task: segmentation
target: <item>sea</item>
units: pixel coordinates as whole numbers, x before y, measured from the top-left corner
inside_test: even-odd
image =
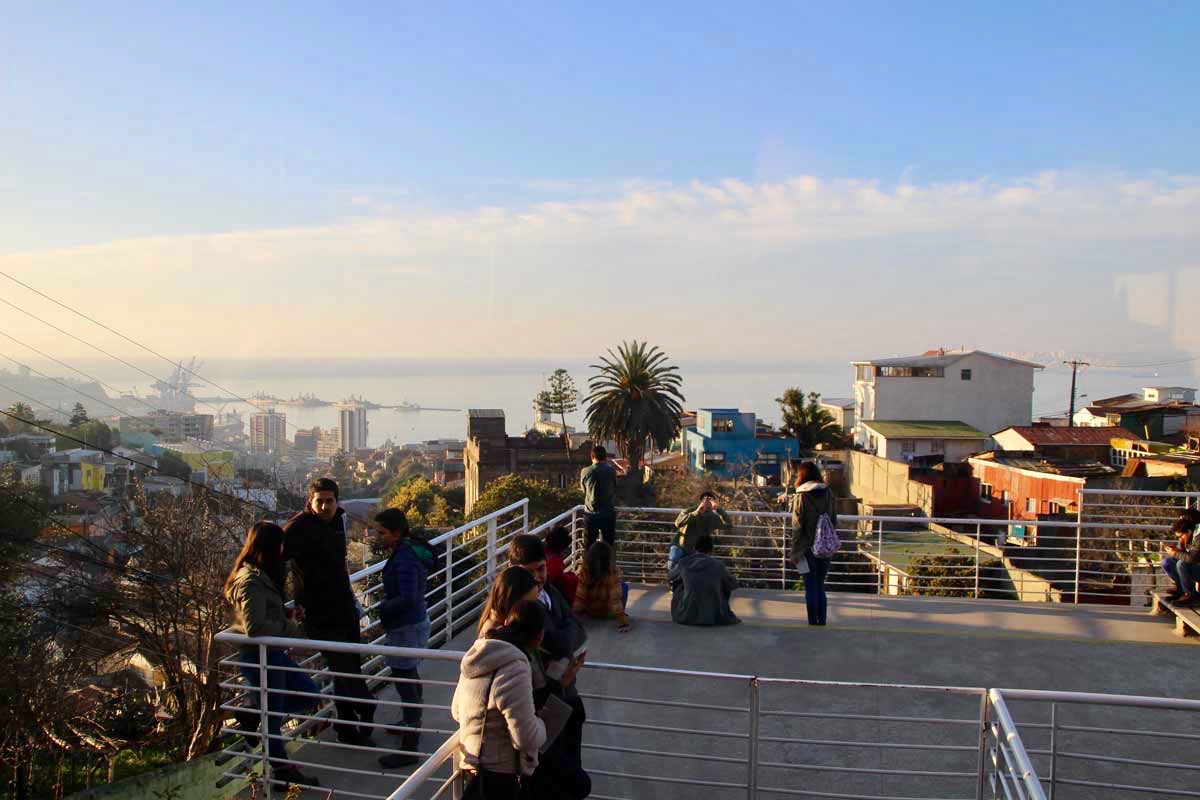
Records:
[[[198,364],[201,385],[191,387],[190,394],[206,399],[195,408],[204,414],[236,411],[244,415],[272,406],[286,415],[290,439],[297,430],[318,426],[328,429],[338,426],[338,409],[333,406],[302,407],[249,401],[259,392],[285,399],[305,394],[335,403],[354,395],[382,405],[417,404],[422,410],[368,410],[368,445],[377,446],[389,440],[396,444],[465,437],[467,408],[503,409],[510,434],[519,434],[533,423],[533,399],[556,368],[564,368],[573,376],[583,398],[596,371],[589,361],[380,359],[211,359]],[[717,407],[752,410],[767,423],[778,424],[782,416],[776,399],[790,386],[831,398],[851,398],[854,370],[847,361],[796,360],[715,362],[679,360],[685,408]],[[1076,407],[1095,399],[1139,391],[1146,385],[1196,385],[1195,362],[1152,367],[1088,367],[1079,371]],[[106,397],[115,400],[123,392],[149,399],[151,382],[147,375],[111,361],[81,359],[65,362],[104,382]],[[1034,416],[1063,415],[1069,404],[1071,369],[1044,357],[1045,369],[1035,373]],[[167,377],[172,370],[164,361],[130,360],[135,366],[156,377]],[[1126,355],[1093,358],[1098,363],[1144,363],[1164,355]],[[57,365],[30,361],[31,366],[49,375],[79,377]],[[114,413],[86,398],[78,398],[94,417]],[[567,424],[583,428],[583,402],[578,412],[567,416]],[[124,399],[113,404],[144,412],[147,407]],[[66,409],[69,398],[60,391],[56,403]]]

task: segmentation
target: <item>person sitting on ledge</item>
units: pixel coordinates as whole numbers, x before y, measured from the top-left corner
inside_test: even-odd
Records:
[[[579,578],[577,594],[573,606],[575,616],[597,619],[617,619],[617,632],[624,633],[630,631],[630,622],[626,609],[629,586],[623,579],[616,563],[614,549],[601,539],[589,546]]]
[[[1183,594],[1173,593],[1167,597],[1179,605],[1194,605],[1200,598],[1197,591],[1197,582],[1200,578],[1200,539],[1191,528],[1178,532],[1178,548],[1172,548],[1175,565],[1177,591]],[[1185,527],[1186,523],[1182,525],[1177,523],[1175,528]]]
[[[1171,533],[1177,541],[1176,546],[1167,546],[1161,564],[1163,570],[1173,583],[1175,587],[1173,591],[1166,596],[1169,601],[1178,601],[1185,593],[1184,587],[1178,576],[1177,564],[1180,558],[1187,551],[1187,545],[1184,540],[1191,535],[1200,522],[1200,512],[1193,509],[1186,509],[1176,520],[1172,527]]]
[[[738,582],[729,572],[722,561],[712,556],[713,540],[709,535],[702,535],[695,542],[694,551],[684,555],[671,566],[668,576],[673,592],[671,603],[672,621],[678,624],[707,626],[738,624],[741,620],[733,613],[729,602],[732,591],[738,587]]]

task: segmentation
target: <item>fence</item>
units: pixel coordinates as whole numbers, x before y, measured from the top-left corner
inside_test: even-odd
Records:
[[[1200,508],[1200,493],[1082,490],[1075,519],[1013,520],[862,515],[840,515],[837,523],[844,545],[832,561],[826,585],[832,591],[1001,598],[1086,603],[1148,604],[1151,592],[1169,581],[1158,566],[1163,547],[1171,542],[1170,525],[1185,508]],[[714,553],[724,559],[743,585],[762,588],[796,589],[800,579],[790,565],[790,515],[785,512],[729,512],[734,529],[718,533]],[[674,518],[682,509],[621,508],[618,520],[618,563],[627,579],[654,583],[666,580],[666,554],[675,535]],[[582,525],[576,521],[577,546],[582,544]]]

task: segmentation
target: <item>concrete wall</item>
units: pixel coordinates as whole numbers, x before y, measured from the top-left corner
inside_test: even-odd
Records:
[[[931,515],[933,506],[933,488],[909,479],[909,466],[905,463],[874,456],[857,451],[846,451],[843,460],[847,474],[846,478],[850,493],[867,503],[882,504],[908,504],[918,506],[926,515]]]

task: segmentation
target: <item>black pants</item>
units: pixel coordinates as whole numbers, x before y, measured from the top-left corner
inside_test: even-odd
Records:
[[[562,745],[562,741],[557,741],[545,752],[540,754],[538,767],[530,778],[526,779],[528,783],[528,795],[537,800],[582,800],[591,794],[592,784],[590,777],[583,769],[579,761],[570,755]]]
[[[332,672],[356,675],[360,677],[333,676],[334,694],[348,699],[338,699],[334,701],[338,719],[333,725],[339,735],[354,731],[358,723],[369,723],[373,721],[375,708],[372,695],[365,678],[361,677],[361,662],[360,655],[356,653],[321,651],[327,667]],[[320,627],[306,627],[306,633],[311,639],[357,643],[360,639],[356,620],[352,628],[329,629]]]
[[[585,513],[586,543],[589,547],[599,537],[612,547],[615,542],[615,534],[616,516],[614,512]]]
[[[481,769],[476,775],[471,778],[463,795],[463,800],[514,800],[519,797],[521,786],[517,775],[504,773],[493,772]]]

